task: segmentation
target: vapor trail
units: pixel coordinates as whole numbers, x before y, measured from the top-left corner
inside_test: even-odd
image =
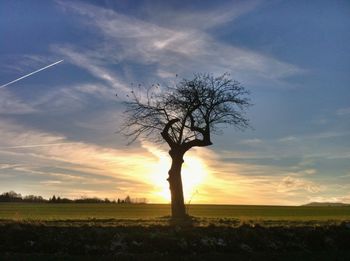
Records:
[[[0,89],[1,89],[11,84],[23,79],[32,75],[48,68],[60,63],[64,61],[65,60],[61,60],[59,61],[58,61],[42,68],[37,70],[33,72],[23,76],[10,82],[5,84],[1,86],[0,85]]]

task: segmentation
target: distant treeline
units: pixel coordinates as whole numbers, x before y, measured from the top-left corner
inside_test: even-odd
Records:
[[[111,200],[107,198],[103,199],[96,197],[88,198],[90,197],[83,197],[79,199],[75,199],[63,198],[53,195],[50,199],[46,199],[41,196],[31,195],[23,196],[20,194],[13,191],[9,191],[1,194],[0,197],[0,202],[17,202],[40,203],[96,203],[119,204],[146,204],[147,202],[146,198],[132,198],[129,196],[123,199],[118,198],[117,200]]]

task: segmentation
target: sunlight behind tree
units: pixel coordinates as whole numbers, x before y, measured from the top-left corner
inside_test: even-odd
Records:
[[[120,131],[133,142],[140,138],[152,139],[155,141],[167,143],[170,147],[169,154],[172,160],[168,178],[171,200],[172,217],[178,219],[185,219],[187,216],[184,199],[184,192],[181,172],[185,153],[195,147],[206,147],[213,144],[211,138],[213,134],[218,134],[224,126],[231,125],[242,130],[249,126],[249,122],[246,116],[246,109],[251,105],[248,98],[249,92],[238,82],[230,78],[228,73],[215,77],[210,74],[199,74],[194,75],[192,80],[183,79],[173,87],[168,87],[160,92],[159,84],[153,85],[158,92],[148,89],[144,97],[139,96],[132,90],[130,100],[124,103],[126,107],[124,121]]]

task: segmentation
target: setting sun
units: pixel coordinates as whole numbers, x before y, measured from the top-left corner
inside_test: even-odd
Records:
[[[208,177],[208,171],[205,166],[204,162],[193,154],[189,153],[190,154],[185,156],[184,163],[182,169],[182,178],[184,195],[185,203],[188,203],[195,194],[199,191],[199,187],[206,182],[206,180]],[[168,176],[168,172],[171,164],[171,160],[169,156],[165,151],[157,150],[153,148],[152,153],[160,159],[155,163],[151,173],[150,174],[150,181],[154,186],[153,194],[155,198],[161,202],[169,203],[171,198],[170,199],[170,195],[169,184],[167,180]]]

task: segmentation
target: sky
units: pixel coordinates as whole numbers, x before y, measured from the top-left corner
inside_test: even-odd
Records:
[[[64,197],[76,198],[92,196],[115,199],[129,195],[133,198],[147,198],[148,202],[167,203],[171,199],[166,179],[170,162],[166,145],[154,144],[142,138],[128,146],[126,138],[117,132],[123,119],[123,103],[134,86],[140,84],[146,87],[158,82],[162,86],[173,86],[182,78],[190,79],[194,73],[210,73],[217,76],[227,72],[251,92],[253,106],[246,112],[252,127],[243,132],[231,127],[224,128],[221,134],[212,138],[213,145],[205,148],[194,148],[185,155],[183,178],[186,203],[286,205],[299,205],[314,201],[350,202],[350,1],[198,1],[63,1],[32,1],[2,0],[0,6],[0,86],[58,61],[64,61],[0,89],[0,193],[13,190],[24,195],[32,194],[50,197],[54,194]]]

